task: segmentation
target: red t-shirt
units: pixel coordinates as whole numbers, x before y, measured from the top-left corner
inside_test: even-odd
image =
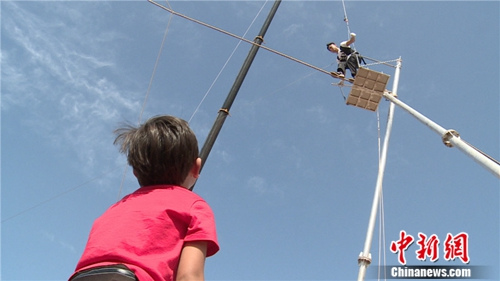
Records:
[[[207,241],[207,257],[213,255],[219,250],[213,213],[208,204],[198,195],[182,187],[165,185],[142,187],[113,205],[100,217],[94,222],[83,254],[77,265],[75,272],[99,266],[115,264],[124,264],[134,272],[140,281],[153,280],[173,280],[178,266],[180,255],[184,242],[191,241]]]

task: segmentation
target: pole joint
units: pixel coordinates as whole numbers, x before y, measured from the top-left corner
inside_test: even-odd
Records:
[[[263,36],[259,35],[255,37],[254,42],[258,40],[261,40],[259,41],[264,42],[264,40]]]
[[[227,113],[225,114],[230,116],[229,109],[225,108],[221,108],[220,110],[219,108],[219,113],[222,112]]]
[[[358,264],[359,266],[364,265],[366,267],[368,267],[371,263],[372,262],[371,255],[369,252],[367,257],[361,252],[358,258]]]
[[[396,98],[398,97],[397,94],[398,93],[393,93],[392,91],[385,89],[383,93],[385,95],[389,95]]]
[[[458,132],[452,129],[450,129],[445,132],[442,137],[442,140],[445,146],[450,147],[450,148],[454,146],[450,140],[454,137],[460,138],[460,136]]]

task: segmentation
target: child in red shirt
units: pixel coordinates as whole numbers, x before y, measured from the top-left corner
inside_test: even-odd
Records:
[[[121,145],[120,151],[126,154],[128,160],[141,187],[112,206],[94,222],[85,249],[70,281],[138,280],[142,281],[179,280],[204,280],[204,266],[205,258],[214,254],[219,250],[213,213],[208,204],[200,197],[189,190],[194,184],[199,175],[201,165],[196,137],[184,120],[170,116],[158,116],[149,120],[137,128],[131,126],[116,130],[117,136],[115,143]]]

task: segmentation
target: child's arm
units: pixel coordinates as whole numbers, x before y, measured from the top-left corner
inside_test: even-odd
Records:
[[[207,247],[207,241],[193,241],[191,242],[186,242],[183,247],[180,258],[176,276],[176,281],[194,281],[192,280],[200,281],[204,281],[204,267],[206,255]]]

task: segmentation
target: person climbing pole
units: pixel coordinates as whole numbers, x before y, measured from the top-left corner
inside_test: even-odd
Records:
[[[342,41],[338,47],[334,42],[332,42],[326,44],[327,49],[331,52],[337,54],[337,59],[338,65],[336,73],[332,73],[332,75],[338,77],[343,78],[345,77],[346,65],[349,69],[352,77],[355,78],[360,65],[360,61],[364,62],[364,60],[350,45],[354,43],[356,39],[356,33],[350,33],[350,38],[346,41]]]

